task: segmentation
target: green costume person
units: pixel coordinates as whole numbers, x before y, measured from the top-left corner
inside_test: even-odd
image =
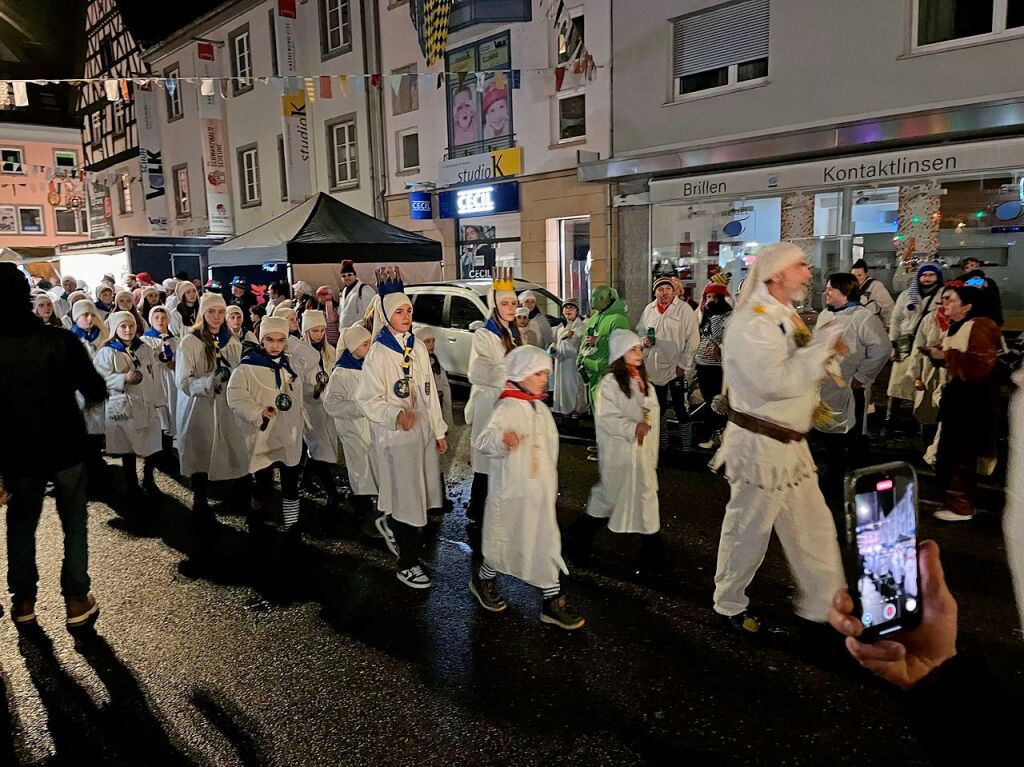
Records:
[[[581,346],[577,364],[581,375],[588,386],[590,403],[592,407],[595,400],[597,389],[609,363],[609,339],[612,332],[617,329],[631,330],[625,300],[621,299],[613,288],[606,286],[598,286],[592,290],[591,298],[592,316],[588,319],[586,327],[586,337]]]

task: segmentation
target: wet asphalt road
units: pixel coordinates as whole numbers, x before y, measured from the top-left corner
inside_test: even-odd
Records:
[[[589,623],[581,632],[569,633],[538,623],[539,594],[503,575],[499,582],[511,608],[498,616],[481,611],[466,589],[470,565],[461,502],[468,497],[467,430],[452,434],[457,457],[447,484],[456,506],[427,547],[435,585],[424,593],[405,588],[394,578],[393,557],[360,539],[348,513],[304,504],[308,528],[301,550],[282,558],[269,539],[248,535],[241,517],[221,514],[218,528],[206,529],[189,518],[187,490],[169,475],[157,475],[167,500],[150,508],[115,511],[104,503],[91,504],[91,575],[103,609],[94,635],[75,641],[65,632],[58,584],[61,538],[50,498],[39,534],[41,631],[20,635],[5,617],[0,628],[0,659],[6,698],[0,709],[0,764],[365,765],[915,764],[922,761],[897,697],[856,666],[838,646],[809,640],[789,615],[789,574],[775,543],[749,593],[773,630],[755,646],[725,632],[710,607],[717,538],[728,487],[703,467],[706,457],[676,457],[661,473],[662,520],[673,570],[665,578],[642,582],[631,574],[638,543],[603,531],[593,563],[572,569],[565,590]],[[1024,688],[1024,643],[1016,621],[998,514],[989,512],[954,530],[923,521],[924,533],[939,539],[950,584],[960,603],[962,648],[986,658],[1009,684]],[[564,527],[581,513],[597,471],[580,440],[566,440],[561,448],[559,517]]]

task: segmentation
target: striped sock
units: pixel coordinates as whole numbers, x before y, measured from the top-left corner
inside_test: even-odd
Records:
[[[483,580],[491,580],[495,578],[498,572],[485,563],[482,563],[479,569],[479,577]]]
[[[557,597],[561,594],[560,586],[551,587],[542,589],[543,594],[543,598],[546,600],[552,599]]]
[[[282,503],[283,525],[286,530],[291,527],[299,520],[299,509],[300,503],[298,499],[285,499]]]

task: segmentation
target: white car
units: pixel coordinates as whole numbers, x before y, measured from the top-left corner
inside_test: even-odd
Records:
[[[467,380],[470,351],[472,347],[472,333],[491,316],[487,304],[487,293],[493,288],[491,279],[473,279],[406,286],[405,291],[413,302],[415,328],[426,324],[436,330],[435,354],[450,376]],[[523,280],[515,279],[515,290],[518,295],[529,289],[536,295],[538,307],[553,327],[561,321],[561,300],[544,288]]]

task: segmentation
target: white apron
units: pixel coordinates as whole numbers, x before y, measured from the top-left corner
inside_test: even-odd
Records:
[[[354,496],[373,496],[378,494],[376,453],[371,443],[370,424],[355,397],[362,371],[335,366],[324,396],[324,409],[332,417],[341,442],[350,485]]]
[[[643,395],[632,381],[632,397],[626,398],[614,376],[607,373],[599,385],[595,409],[595,420],[601,481],[592,488],[587,510],[590,516],[608,519],[608,527],[612,532],[650,534],[660,531],[657,466],[658,461],[660,410],[653,384],[648,385],[648,394]],[[652,427],[642,446],[636,442],[635,430],[639,422],[647,422]]]
[[[302,367],[303,397],[306,408],[308,423],[303,435],[309,456],[313,460],[336,464],[338,460],[338,433],[333,419],[329,416],[324,408],[324,390],[316,397],[316,384],[317,374],[322,373],[329,378],[335,362],[335,350],[325,343],[328,357],[328,361],[323,361],[320,353],[304,340],[298,347],[298,352],[302,357]]]
[[[404,379],[402,354],[377,341],[372,346],[364,362],[360,383],[356,396],[370,422],[371,432],[376,451],[379,474],[379,493],[378,508],[401,522],[417,527],[426,526],[428,508],[441,508],[443,500],[436,440],[445,438],[447,427],[443,420],[426,348],[415,341],[410,359],[409,397],[398,397],[395,389],[396,383]],[[412,430],[404,431],[397,426],[397,416],[402,408],[413,410],[417,416]]]
[[[208,363],[203,342],[191,332],[181,339],[175,370],[175,379],[178,390],[177,419],[176,425],[181,473],[186,476],[205,472],[211,481],[236,479],[249,474],[249,457],[246,440],[226,400],[226,383],[217,382],[215,366]],[[221,356],[231,369],[237,367],[242,351],[241,345],[237,338],[232,337],[221,351]]]
[[[558,587],[560,573],[569,573],[561,553],[561,540],[556,514],[558,483],[557,465],[559,446],[558,433],[552,417],[544,403],[507,398],[499,401],[487,423],[474,440],[474,448],[479,450],[491,460],[488,494],[482,528],[482,554],[487,565],[542,589]],[[516,431],[521,443],[510,452],[502,440],[506,430]]]
[[[280,370],[280,385],[273,369],[251,364],[240,364],[233,371],[226,390],[227,402],[239,424],[249,453],[248,473],[253,473],[279,462],[287,466],[298,466],[302,455],[303,412],[304,406],[302,387],[299,382],[293,380],[287,370]],[[278,412],[270,421],[267,428],[261,431],[263,409],[268,406],[278,407]],[[292,406],[286,411],[279,409],[277,399],[282,393],[291,398]]]
[[[140,363],[139,371],[142,375],[142,381],[135,385],[125,385],[125,376],[135,368],[128,354],[105,345],[98,351],[94,360],[94,367],[105,378],[109,395],[127,394],[131,409],[131,417],[121,420],[106,419],[106,452],[111,455],[133,454],[138,456],[147,457],[160,451],[162,446],[158,408],[163,404],[165,398],[158,379],[157,362],[149,345],[143,344],[134,352]]]

